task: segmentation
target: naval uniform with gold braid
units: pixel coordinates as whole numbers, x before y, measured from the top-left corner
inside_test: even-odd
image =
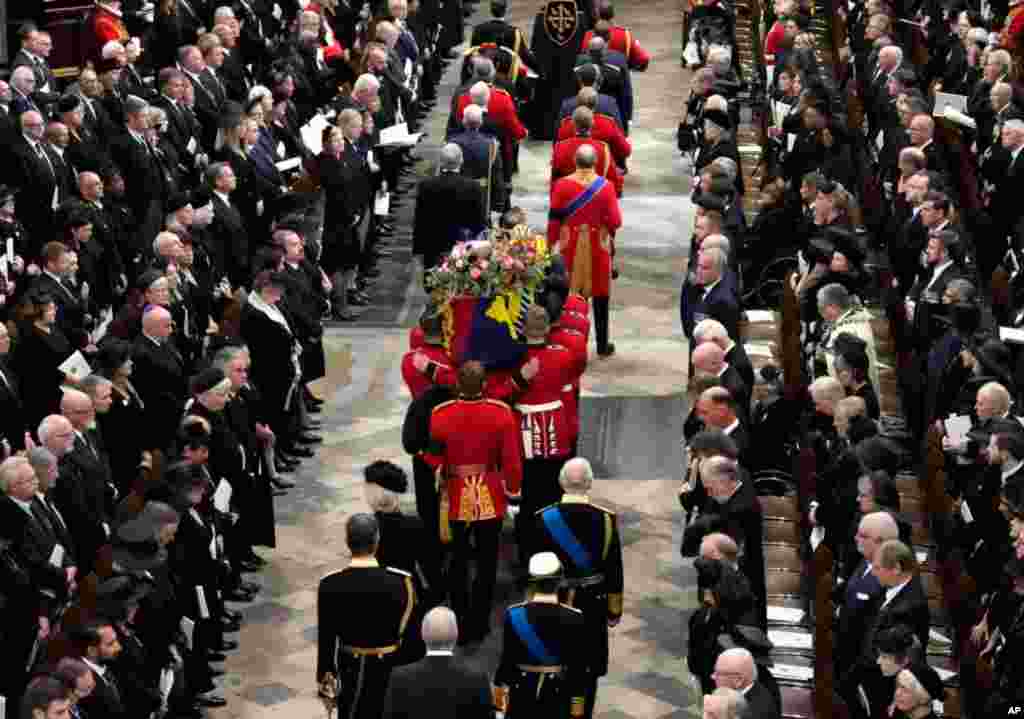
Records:
[[[566,604],[581,610],[584,614],[587,634],[588,684],[586,694],[586,717],[592,716],[598,677],[607,674],[609,655],[608,621],[617,622],[621,617],[623,609],[623,567],[621,546],[615,513],[592,503],[585,496],[566,494],[560,503],[551,505],[537,512],[536,551],[552,551],[557,555],[564,569],[565,577],[563,584],[567,589]]]
[[[508,718],[527,717],[541,719],[583,716],[587,681],[587,631],[583,614],[578,610],[554,602],[528,601],[508,607],[505,612],[502,655],[495,677],[497,708],[505,711]]]
[[[323,696],[325,687],[332,687],[331,674],[337,681],[337,697],[338,719],[380,719],[392,666],[411,662],[419,657],[407,656],[406,632],[417,601],[411,575],[401,570],[380,566],[373,558],[354,558],[348,568],[326,575],[320,582],[318,592],[318,657],[316,679]]]

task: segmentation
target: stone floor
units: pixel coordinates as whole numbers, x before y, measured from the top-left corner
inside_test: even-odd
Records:
[[[622,204],[626,224],[618,238],[623,274],[615,285],[611,326],[618,353],[606,361],[593,357],[583,383],[581,453],[593,461],[598,477],[594,500],[617,510],[624,544],[626,575],[625,616],[611,638],[611,670],[599,689],[597,715],[605,719],[656,719],[701,715],[696,691],[685,668],[685,612],[694,605],[696,578],[691,566],[677,555],[682,526],[674,493],[679,469],[681,424],[685,415],[686,353],[678,322],[679,271],[685,259],[692,213],[673,138],[689,77],[678,66],[679,0],[618,0],[617,13],[655,58],[647,74],[634,74],[638,111],[632,137],[634,151]],[[407,346],[407,328],[415,320],[424,301],[408,253],[398,255],[387,265],[375,295],[377,307],[358,324],[328,329],[325,339],[329,372],[316,389],[325,399],[323,448],[297,475],[298,487],[277,500],[278,542],[265,572],[252,578],[265,586],[255,603],[239,607],[245,615],[239,651],[228,658],[223,685],[229,706],[211,713],[217,718],[319,717],[324,709],[315,697],[316,585],[321,576],[348,563],[343,526],[350,513],[364,510],[360,468],[380,457],[410,467],[400,444],[400,427],[409,398],[400,378],[399,361]],[[546,213],[548,144],[527,142],[523,146],[514,199],[540,225]],[[447,101],[443,94],[427,125],[428,138],[417,150],[419,174],[428,173],[442,136]],[[491,672],[496,667],[500,637],[495,633],[470,659]],[[518,596],[505,562],[500,570],[497,612]],[[536,3],[514,3],[510,18],[529,34]],[[445,85],[449,93],[454,80],[451,67]]]

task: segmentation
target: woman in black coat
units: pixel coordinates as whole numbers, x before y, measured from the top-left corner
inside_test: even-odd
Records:
[[[144,403],[131,382],[132,369],[132,344],[116,338],[108,338],[101,346],[96,356],[93,369],[111,381],[112,391],[112,401],[110,409],[105,413],[97,415],[97,420],[104,438],[117,441],[117,451],[109,453],[112,475],[122,495],[127,494],[128,484],[136,477],[142,457],[143,446],[140,441],[141,435],[137,428],[144,426]]]
[[[62,394],[60,388],[63,383],[73,386],[79,384],[79,379],[61,371],[59,367],[75,350],[68,339],[56,324],[57,305],[49,295],[39,295],[34,298],[26,323],[19,332],[13,358],[16,373],[26,387],[23,396],[25,415],[28,427],[34,430],[45,416],[58,413]],[[31,382],[31,391],[26,390]]]
[[[294,433],[293,412],[296,402],[302,399],[299,383],[299,347],[289,319],[278,306],[284,289],[283,280],[279,274],[270,271],[258,274],[248,301],[242,311],[239,333],[249,349],[252,362],[250,376],[263,398],[264,416],[277,437],[279,447],[288,446]]]

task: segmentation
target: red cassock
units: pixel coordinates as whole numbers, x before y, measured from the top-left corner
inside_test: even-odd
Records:
[[[485,118],[499,128],[502,134],[501,141],[503,162],[511,162],[513,157],[513,149],[514,143],[525,138],[528,134],[527,130],[520,120],[517,113],[514,98],[505,90],[495,85],[491,85],[489,99]],[[465,93],[457,98],[455,115],[457,121],[461,124],[464,111],[471,102],[469,93]]]
[[[612,262],[614,254],[614,234],[622,224],[620,208],[613,184],[589,172],[577,172],[555,182],[551,192],[548,237],[549,246],[558,248],[565,261],[570,280],[570,290],[585,297],[608,297],[610,293]]]
[[[574,446],[579,432],[579,423],[578,402],[581,378],[586,368],[588,358],[587,339],[584,334],[576,330],[556,325],[549,331],[549,340],[552,345],[558,345],[567,349],[574,359],[575,380],[562,386],[561,397],[566,412],[571,433],[570,441]]]
[[[403,357],[401,365],[402,376],[414,399],[420,398],[433,384],[454,384],[454,371],[447,353],[444,347],[436,345],[423,344],[418,347],[407,352]],[[430,374],[425,374],[417,371],[413,363],[413,358],[418,352],[424,355],[437,367],[432,373],[435,379],[431,378]],[[436,379],[442,375],[451,382],[440,382]]]
[[[613,26],[610,31],[609,41],[607,47],[611,50],[622,53],[626,58],[629,68],[641,71],[646,70],[651,58],[649,53],[644,50],[629,30],[621,26]],[[586,51],[593,36],[593,31],[587,31],[580,46]]]
[[[576,419],[575,408],[566,408],[564,399],[565,387],[572,387],[579,377],[579,361],[572,351],[559,345],[549,344],[545,345],[532,345],[528,348],[524,363],[536,358],[539,363],[538,373],[530,380],[527,388],[518,398],[514,406],[522,440],[524,459],[554,459],[566,457],[571,453],[577,431],[573,424]]]
[[[594,113],[593,117],[594,123],[590,134],[593,139],[603,141],[608,145],[617,164],[624,165],[626,159],[631,155],[631,144],[613,118],[600,114]],[[556,141],[568,140],[574,137],[576,133],[575,125],[571,117],[565,117],[559,127]]]
[[[520,493],[522,474],[521,450],[515,418],[511,409],[503,403],[489,399],[459,399],[440,404],[432,413],[430,423],[432,451],[423,458],[433,466],[440,468],[446,481],[449,519],[453,521],[475,521],[504,518],[507,506],[506,492],[514,497]]]
[[[577,149],[583,145],[590,145],[594,147],[597,153],[597,161],[595,168],[597,174],[609,180],[613,186],[617,195],[621,197],[623,186],[623,179],[613,159],[612,152],[608,144],[595,138],[574,136],[568,139],[558,141],[553,145],[552,164],[552,183],[575,172],[575,157]]]

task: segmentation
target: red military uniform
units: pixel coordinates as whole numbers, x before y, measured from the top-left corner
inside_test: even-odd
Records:
[[[104,45],[111,41],[126,43],[129,39],[129,34],[120,13],[102,3],[97,3],[86,22],[89,30],[88,38],[84,41],[86,58],[95,62],[100,59],[100,53]]]
[[[424,336],[424,330],[418,325],[410,329],[409,340],[409,349],[414,350],[425,345]]]
[[[591,171],[578,171],[554,182],[551,193],[548,241],[550,247],[557,247],[564,259],[569,273],[571,290],[586,297],[609,298],[614,250],[614,234],[622,223],[621,213],[612,182],[605,182],[588,201],[577,208],[572,207],[586,193],[595,190],[595,183],[602,180]]]
[[[504,518],[507,506],[506,493],[517,496],[521,487],[522,462],[514,415],[508,406],[494,399],[454,399],[435,408],[430,421],[431,442],[437,448],[425,458],[432,466],[439,467],[446,480],[450,521],[468,522]]]
[[[451,386],[454,382],[455,371],[451,364],[447,351],[443,346],[424,343],[418,347],[410,350],[403,357],[401,365],[402,376],[414,399],[420,398],[434,383]],[[427,373],[418,372],[413,363],[413,358],[418,353],[424,354],[431,363]]]
[[[584,144],[594,146],[597,153],[597,161],[595,168],[597,174],[607,179],[614,188],[616,195],[621,196],[623,187],[623,179],[612,157],[612,152],[608,144],[595,138],[575,136],[569,139],[559,141],[554,144],[552,158],[552,176],[553,188],[559,179],[572,175],[575,171],[575,157],[577,149]]]
[[[502,156],[503,162],[512,163],[514,154],[514,144],[527,136],[527,130],[520,120],[517,113],[514,99],[506,90],[495,85],[491,85],[488,105],[486,109],[486,118],[500,129],[502,135],[501,140]],[[465,93],[457,98],[455,112],[456,119],[461,126],[464,110],[472,102],[469,93]],[[505,167],[512,167],[510,163]]]
[[[539,371],[529,382],[526,390],[520,394],[514,406],[522,439],[523,453],[525,460],[566,458],[572,451],[572,441],[575,431],[571,421],[576,418],[566,408],[563,400],[566,385],[573,386],[581,374],[578,355],[562,345],[550,344],[546,345],[529,345],[524,364],[535,358],[539,361]]]
[[[580,388],[580,380],[586,368],[588,359],[587,336],[576,330],[556,325],[551,328],[549,335],[550,344],[563,347],[569,352],[573,360],[574,379],[561,387],[561,398],[566,416],[566,421],[570,431],[570,447],[575,447],[579,431],[578,397]],[[542,359],[541,366],[545,366]]]
[[[610,149],[617,165],[624,166],[626,159],[631,155],[631,144],[619,126],[614,119],[605,115],[593,113],[594,124],[590,134],[593,139],[605,142]],[[562,120],[557,133],[556,142],[573,138],[576,134],[575,125],[571,117],[567,117]]]
[[[640,71],[646,70],[651,59],[650,54],[646,52],[628,29],[621,26],[611,26],[609,41],[607,45],[608,49],[622,53],[626,58],[629,68]],[[594,35],[592,30],[586,32],[580,47],[585,51]]]
[[[578,294],[569,294],[566,299],[563,306],[563,312],[568,311],[580,314],[589,319],[590,307],[586,298]]]

